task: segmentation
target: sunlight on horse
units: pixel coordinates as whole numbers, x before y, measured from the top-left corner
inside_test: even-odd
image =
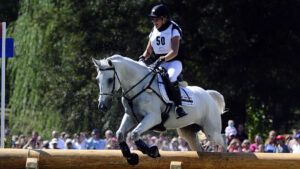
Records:
[[[154,158],[160,156],[156,147],[148,147],[140,138],[141,134],[151,129],[162,122],[161,113],[165,110],[167,105],[162,99],[157,80],[157,75],[150,69],[143,64],[135,61],[129,58],[118,55],[114,55],[108,58],[100,60],[93,60],[98,72],[97,78],[100,91],[99,96],[99,109],[102,111],[108,111],[112,103],[112,97],[121,87],[122,91],[122,102],[125,112],[120,126],[116,133],[124,158],[125,156],[130,164],[135,164],[139,161],[131,162],[132,155],[125,141],[127,133],[131,131],[131,137],[135,142],[139,150],[148,155]],[[203,151],[197,136],[199,130],[197,126],[201,127],[207,138],[209,140],[221,146],[225,150],[226,148],[224,140],[221,135],[222,124],[220,115],[224,113],[225,104],[223,96],[219,92],[212,90],[205,90],[196,86],[187,86],[186,89],[192,92],[194,105],[190,106],[182,106],[188,115],[178,119],[177,120],[174,106],[171,107],[168,118],[163,125],[167,129],[177,129],[178,134],[187,141],[191,149],[197,151]],[[154,92],[149,92],[149,88]],[[150,81],[154,78],[156,80]],[[147,88],[147,93],[145,88]]]

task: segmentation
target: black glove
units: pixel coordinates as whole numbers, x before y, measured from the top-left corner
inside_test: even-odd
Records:
[[[142,55],[140,56],[138,61],[141,62],[145,62],[145,56]]]
[[[159,67],[163,62],[163,60],[162,62],[159,58],[158,61],[157,59],[155,63],[153,63],[154,67],[154,69],[158,69]]]

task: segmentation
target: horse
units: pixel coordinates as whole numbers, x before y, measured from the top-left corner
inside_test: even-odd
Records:
[[[126,135],[130,132],[131,139],[133,139],[138,149],[143,153],[155,158],[160,156],[157,146],[150,147],[140,139],[141,134],[162,123],[162,118],[161,114],[167,109],[168,105],[161,98],[161,93],[159,89],[157,73],[142,63],[120,55],[114,55],[101,60],[92,59],[98,73],[96,78],[98,82],[99,90],[98,108],[103,112],[107,112],[111,106],[112,100],[118,90],[122,89],[122,96],[121,100],[125,111],[119,129],[115,133],[123,155],[129,164],[134,165],[138,164],[139,156],[135,153],[131,153],[126,141]],[[194,106],[182,106],[187,113],[187,115],[178,119],[176,117],[175,108],[173,104],[169,109],[168,117],[162,125],[167,129],[176,129],[179,136],[186,140],[191,150],[198,151],[203,151],[197,134],[201,127],[207,138],[209,140],[221,146],[224,150],[226,149],[225,142],[221,134],[222,125],[221,120],[221,116],[224,112],[225,104],[224,97],[218,92],[214,90],[205,90],[196,86],[185,86],[194,94]]]

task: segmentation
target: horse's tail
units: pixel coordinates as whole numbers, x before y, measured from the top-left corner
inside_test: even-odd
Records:
[[[214,90],[207,90],[207,91],[211,97],[215,100],[218,106],[220,113],[222,114],[226,112],[225,109],[225,101],[223,95],[218,92]]]

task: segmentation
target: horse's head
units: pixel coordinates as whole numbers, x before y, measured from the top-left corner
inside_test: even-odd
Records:
[[[98,107],[101,111],[105,112],[109,110],[111,108],[112,100],[112,99],[114,95],[120,88],[120,83],[118,77],[118,76],[112,63],[111,60],[107,59],[100,60],[92,59],[97,69],[98,74],[96,78],[98,82],[98,85],[100,90],[99,97],[98,101],[99,101]]]

